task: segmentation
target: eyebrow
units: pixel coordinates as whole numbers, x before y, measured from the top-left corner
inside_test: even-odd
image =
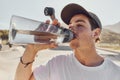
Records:
[[[78,20],[74,22],[81,22],[85,23],[85,21],[83,20]]]
[[[80,22],[87,23],[83,20],[79,19],[79,20],[74,21],[76,22]],[[70,23],[71,25],[71,22]]]

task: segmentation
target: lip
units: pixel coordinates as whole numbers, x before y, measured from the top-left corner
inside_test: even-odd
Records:
[[[73,34],[73,39],[77,38],[76,37],[76,33],[74,31],[69,29]]]
[[[77,34],[73,33],[73,39],[72,40],[76,39],[77,38]]]

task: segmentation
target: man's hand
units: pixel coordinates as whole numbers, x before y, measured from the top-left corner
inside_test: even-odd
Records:
[[[34,41],[39,43],[50,43],[52,41],[52,39],[57,39],[57,35],[53,34],[51,34],[56,32],[56,30],[59,30],[57,28],[55,28],[55,26],[57,27],[60,26],[60,24],[57,19],[54,19],[53,22],[50,24],[55,25],[55,26],[52,26],[51,25],[49,26],[50,23],[50,20],[46,20],[46,22],[45,23],[41,23],[39,26],[35,31],[41,32],[41,35],[36,35],[34,36]],[[51,26],[51,27],[50,26]],[[50,27],[50,28],[49,27]]]
[[[51,48],[56,48],[58,45],[54,42],[49,40],[52,40],[49,38],[40,38],[40,36],[35,36],[35,41],[39,42],[42,44],[31,44],[27,45],[31,48],[29,49],[34,49],[35,53],[36,52],[39,50],[41,50]],[[60,24],[57,19],[55,19],[51,22],[53,23],[51,24],[56,26],[57,24],[57,27],[61,25]],[[49,24],[48,25],[50,24],[50,20],[46,20],[45,24]],[[56,37],[54,36],[51,37],[57,38],[57,35]],[[38,29],[35,29],[39,31],[39,26]],[[43,45],[42,43],[43,42]]]
[[[26,48],[26,49],[32,51],[30,52],[36,53],[40,50],[42,50],[54,48],[58,47],[58,45],[54,42],[49,42],[51,43],[41,44],[28,44]]]

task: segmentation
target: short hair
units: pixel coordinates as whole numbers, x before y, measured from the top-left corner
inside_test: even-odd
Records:
[[[89,23],[90,21],[91,29],[92,30],[93,30],[97,28],[100,28],[95,22],[94,20],[88,17]],[[96,42],[100,41],[100,40],[99,36],[95,41]]]

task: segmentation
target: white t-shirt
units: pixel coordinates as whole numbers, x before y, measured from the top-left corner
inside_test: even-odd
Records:
[[[119,67],[113,63],[113,62],[106,58],[105,59],[103,63],[99,66],[95,67],[88,67],[83,65],[79,62],[78,61],[73,54],[69,54],[71,55],[62,55],[55,57],[49,61],[46,65],[42,66],[40,66],[34,70],[34,75],[36,80],[120,80],[120,67]]]

